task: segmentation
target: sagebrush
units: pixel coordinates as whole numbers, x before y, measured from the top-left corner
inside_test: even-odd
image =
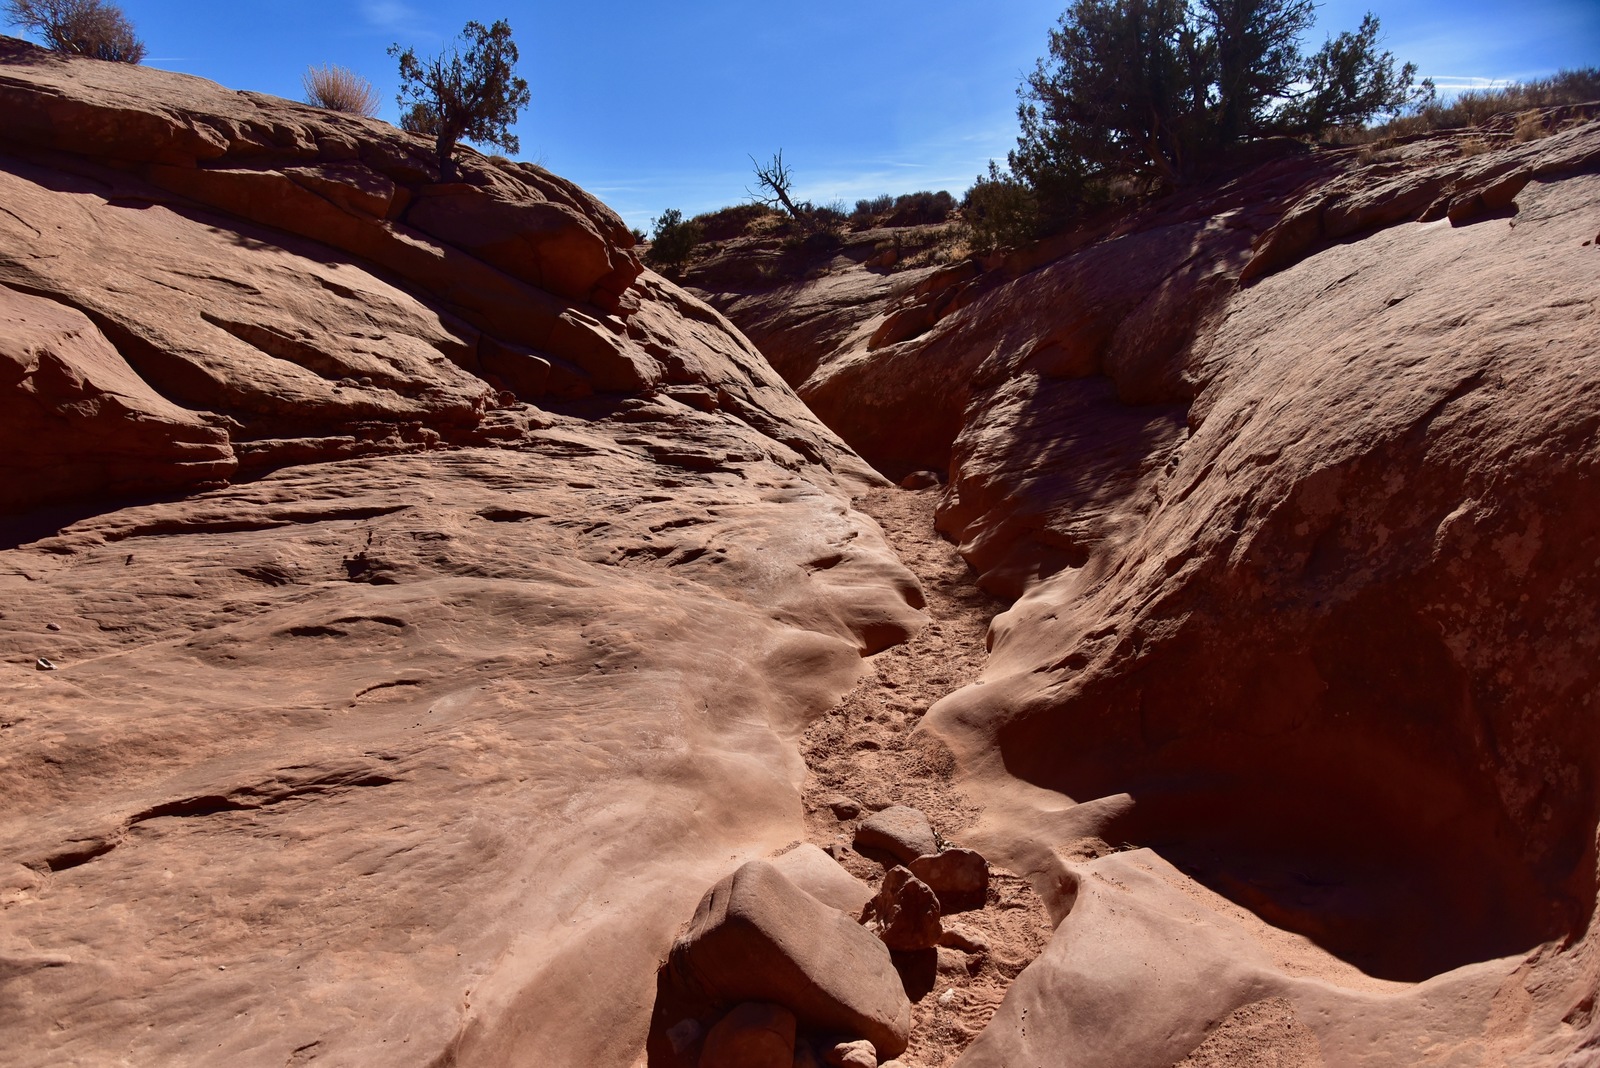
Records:
[[[379,105],[379,95],[368,80],[343,67],[332,65],[309,68],[302,77],[307,103],[332,110],[367,117],[376,116]]]

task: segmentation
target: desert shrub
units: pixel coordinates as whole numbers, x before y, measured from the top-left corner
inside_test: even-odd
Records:
[[[1497,115],[1600,101],[1600,66],[1572,70],[1563,70],[1552,76],[1490,89],[1465,91],[1446,101],[1432,100],[1409,114],[1348,138],[1358,141],[1408,136],[1440,129],[1460,128],[1480,125]]]
[[[5,0],[8,20],[11,24],[40,35],[48,47],[60,53],[118,62],[139,63],[145,55],[145,45],[136,37],[131,23],[120,8],[103,0]]]
[[[962,214],[971,236],[971,244],[974,249],[983,250],[1026,243],[1037,235],[1039,220],[1038,204],[1032,189],[1026,182],[1010,173],[1001,171],[992,160],[986,175],[980,175],[963,197]]]
[[[644,243],[647,238],[646,232],[641,228],[637,227],[633,227],[630,231],[636,245]]]
[[[676,266],[686,262],[693,250],[701,242],[702,232],[695,220],[685,220],[678,209],[666,209],[652,224],[652,243],[646,257],[652,264],[664,266]]]
[[[868,218],[886,214],[892,210],[896,199],[888,193],[877,197],[857,199],[853,214],[853,218]]]
[[[906,226],[935,224],[944,222],[956,208],[956,201],[948,191],[920,191],[899,196],[894,200],[887,224],[891,226]]]
[[[702,231],[702,241],[719,241],[748,236],[758,224],[783,214],[760,203],[745,203],[729,206],[696,216],[692,221]]]
[[[838,231],[844,226],[849,217],[846,213],[844,202],[836,200],[825,205],[819,206],[808,206],[810,218],[815,229]]]
[[[368,80],[343,67],[326,65],[308,68],[302,78],[307,103],[332,110],[367,117],[376,116],[379,104],[379,95]]]

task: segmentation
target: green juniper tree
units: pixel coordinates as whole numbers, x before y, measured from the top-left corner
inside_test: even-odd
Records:
[[[1331,126],[1363,123],[1380,113],[1395,113],[1418,97],[1414,65],[1397,66],[1391,53],[1378,51],[1378,18],[1368,13],[1359,31],[1339,34],[1313,55],[1303,55],[1299,42],[1315,18],[1312,0],[1075,0],[1050,35],[1048,52],[1019,89],[1021,137],[1009,160],[1012,171],[1035,189],[1046,224],[1059,223],[1104,196],[1117,183],[1167,190],[1207,174],[1239,142],[1274,134],[1317,136]]]
[[[519,150],[519,139],[508,129],[531,99],[527,82],[513,73],[519,56],[508,22],[500,19],[487,28],[475,21],[467,22],[458,45],[433,58],[421,61],[412,49],[401,50],[398,44],[391,46],[389,54],[398,57],[402,84],[398,100],[404,116],[403,125],[414,132],[426,131],[435,136],[441,183],[455,180],[454,150],[461,139],[496,145],[511,153]]]

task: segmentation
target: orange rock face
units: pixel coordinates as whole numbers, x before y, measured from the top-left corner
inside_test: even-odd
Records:
[[[638,264],[623,226],[603,205],[542,169],[467,155],[460,184],[436,185],[428,147],[385,126],[137,67],[62,59],[5,39],[0,62],[0,950],[8,1064],[640,1064],[662,964],[708,886],[802,839],[800,736],[863,675],[863,659],[919,631],[924,593],[850,497],[883,481],[805,407],[727,318]],[[906,742],[918,706],[873,721],[869,741],[960,793],[961,841],[1007,891],[969,889],[994,945],[952,925],[924,956],[927,986],[880,966],[878,1053],[965,1047],[961,1065],[1581,1065],[1600,1047],[1596,829],[1600,826],[1600,363],[1594,332],[1600,125],[1588,121],[1526,143],[1493,128],[1481,154],[1442,134],[1373,151],[1302,153],[1038,248],[952,268],[834,275],[727,307],[755,324],[803,395],[887,474],[948,469],[937,520],[990,591],[1006,596],[983,677],[939,701]],[[871,893],[810,847],[771,867],[770,928],[798,946],[827,923],[889,952],[833,907]],[[987,1026],[947,978],[992,957],[1020,969],[1001,918],[1022,905],[1022,872],[1058,926]],[[653,1056],[784,1056],[789,1005],[766,1024],[691,1014],[657,1020]],[[860,981],[825,944],[807,951],[811,986]],[[748,985],[734,966],[716,1012],[795,992]],[[836,846],[862,804],[838,797],[813,814]]]
[[[1312,238],[1249,286],[1195,284],[1163,317],[1145,313],[1176,274],[1136,307],[1049,342],[1055,367],[1030,365],[1022,335],[996,352],[1004,371],[977,372],[940,520],[991,585],[1020,598],[995,622],[986,679],[936,705],[927,723],[960,752],[988,806],[987,854],[1057,886],[1058,937],[962,1063],[1172,1064],[1197,1050],[1250,1046],[1335,1064],[1412,1064],[1419,1038],[1468,1062],[1554,1064],[1595,1039],[1586,1012],[1596,987],[1588,929],[1596,903],[1600,662],[1599,363],[1591,325],[1599,128],[1593,123],[1474,162],[1474,172],[1531,174],[1508,207],[1418,224],[1376,200],[1366,210],[1394,225],[1319,250]],[[1009,284],[1022,295],[1070,275],[1093,248]],[[1464,174],[1454,188],[1435,172],[1433,203],[1480,196]],[[1004,287],[976,302],[970,315],[1016,307]],[[1316,193],[1324,235],[1339,202],[1325,187]],[[1282,224],[1259,241],[1253,256],[1280,256]],[[1057,324],[1041,315],[1014,328],[1044,338]],[[1174,320],[1195,325],[1172,336],[1149,331]],[[1194,221],[1195,241],[1222,223]]]
[[[428,152],[391,128],[150,70],[59,57],[0,41],[0,323],[0,947],[6,1063],[274,1064],[628,1064],[644,1052],[657,964],[708,884],[797,838],[801,763],[793,739],[857,680],[864,656],[921,628],[921,591],[849,495],[880,480],[811,415],[723,317],[637,265],[620,222],[586,194],[542,171],[467,155],[461,186],[429,187]]]
[[[790,377],[821,417],[892,478],[929,465],[950,470],[938,520],[989,589],[1016,601],[991,628],[992,659],[982,681],[937,704],[922,730],[951,744],[985,810],[984,854],[1032,875],[1062,927],[961,1064],[1404,1064],[1429,1056],[1471,1063],[1577,1064],[1594,1048],[1596,837],[1600,806],[1594,702],[1600,689],[1600,512],[1596,511],[1594,283],[1600,132],[1589,108],[1543,116],[1551,136],[1521,142],[1507,120],[1466,137],[1437,134],[1378,149],[1286,156],[1232,180],[952,274],[886,282],[843,270],[795,287],[719,301],[810,357]]]

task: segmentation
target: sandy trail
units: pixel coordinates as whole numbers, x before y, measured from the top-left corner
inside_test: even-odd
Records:
[[[873,657],[871,673],[806,732],[802,748],[809,770],[804,791],[809,839],[822,847],[846,847],[836,853],[850,872],[875,884],[884,872],[880,865],[848,849],[857,819],[837,819],[830,803],[842,797],[860,803],[863,816],[892,804],[910,805],[925,812],[942,838],[959,846],[978,810],[954,783],[947,756],[907,738],[931,704],[977,677],[983,665],[988,621],[1007,604],[978,590],[966,562],[934,531],[933,514],[939,490],[879,489],[857,498],[854,505],[877,520],[904,564],[920,578],[928,600],[929,625],[912,640]],[[992,865],[989,901],[985,908],[946,917],[945,926],[961,928],[987,944],[987,951],[968,953],[947,949],[903,968],[913,1000],[913,1031],[910,1048],[899,1058],[907,1067],[934,1068],[951,1063],[987,1024],[1016,975],[1041,952],[1052,930],[1043,902],[1022,877]]]

